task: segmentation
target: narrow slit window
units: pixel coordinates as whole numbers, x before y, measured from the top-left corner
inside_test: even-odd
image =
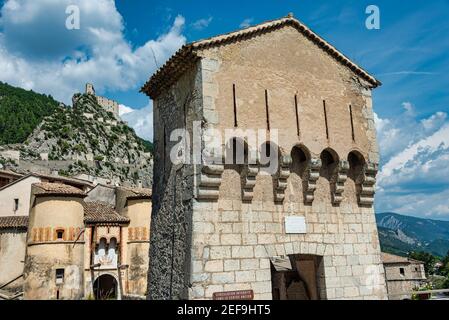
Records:
[[[323,100],[323,106],[324,114],[325,124],[326,134],[326,138],[329,139],[329,137],[328,122],[327,117],[326,102],[327,101]]]
[[[238,127],[237,111],[236,94],[236,88],[234,83],[233,86],[233,104],[234,120],[234,127]]]
[[[401,276],[405,276],[405,269],[404,268],[400,268],[400,274]]]
[[[296,122],[297,132],[297,136],[301,135],[300,134],[299,125],[299,121],[298,106],[297,95],[295,95],[295,108]]]
[[[17,211],[19,207],[19,199],[17,198],[15,199],[14,200],[14,211]]]
[[[352,140],[355,141],[354,125],[353,118],[352,106],[350,103],[349,107],[350,119],[351,124],[351,128]]]
[[[266,112],[267,129],[269,132],[270,130],[270,126],[269,109],[268,96],[268,92],[269,91],[265,90],[265,96]]]
[[[64,269],[60,268],[61,269],[56,269],[56,284],[62,284],[64,281]]]
[[[63,240],[64,236],[64,231],[63,229],[60,229],[56,230],[57,241],[58,240]]]

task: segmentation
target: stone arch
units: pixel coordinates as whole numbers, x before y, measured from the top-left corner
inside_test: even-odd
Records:
[[[339,163],[340,159],[336,151],[331,148],[326,148],[320,153],[321,167],[319,173],[319,178],[317,183],[317,187],[316,194],[322,198],[327,199],[332,203],[334,199],[335,183],[335,173],[338,168]]]
[[[108,273],[103,273],[97,277],[93,283],[93,290],[94,296],[96,300],[105,300],[118,299],[119,295],[119,288],[118,281],[115,275]]]
[[[224,169],[220,186],[220,196],[222,199],[243,200],[244,198],[245,179],[248,163],[248,145],[246,141],[239,137],[231,137],[225,145],[224,160]]]
[[[353,179],[351,180],[356,181],[363,170],[363,168],[366,163],[365,157],[362,154],[362,153],[357,150],[353,150],[348,153],[347,159],[349,163],[349,165],[348,178]]]
[[[308,181],[306,176],[306,172],[309,167],[309,163],[311,159],[311,154],[309,150],[304,144],[299,144],[292,147],[290,154],[291,158],[289,183],[291,187],[290,195],[289,197],[291,201],[296,202],[302,202],[304,197],[304,192],[307,188]]]
[[[357,150],[353,150],[348,153],[347,159],[349,164],[348,178],[348,197],[352,203],[357,203],[358,199],[360,195],[362,186],[361,185],[363,179],[364,169],[366,162],[365,158],[362,153]]]
[[[254,181],[254,196],[256,201],[280,201],[283,200],[277,197],[278,189],[279,163],[282,152],[278,145],[272,141],[265,141],[259,145],[258,152],[258,173]]]

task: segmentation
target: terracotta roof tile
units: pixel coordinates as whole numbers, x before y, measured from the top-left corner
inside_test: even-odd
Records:
[[[120,189],[126,191],[127,195],[125,196],[128,198],[151,198],[152,194],[152,189],[146,188],[141,188],[121,187],[117,187]]]
[[[67,195],[86,196],[85,192],[80,189],[77,188],[72,186],[60,183],[48,183],[45,182],[41,183],[36,183],[32,185],[36,188],[35,195]]]
[[[200,50],[222,45],[249,38],[264,33],[279,29],[285,26],[292,26],[305,36],[316,44],[340,63],[347,67],[370,83],[374,88],[382,84],[366,71],[356,64],[330,44],[315,33],[301,22],[291,16],[288,16],[283,18],[269,21],[250,27],[210,38],[193,42],[182,47],[147,81],[141,89],[141,92],[144,92],[152,98],[156,98],[162,90],[170,85],[192,65],[196,61],[201,57],[196,53]]]
[[[86,202],[82,205],[84,205],[84,213],[85,215],[84,219],[85,223],[91,224],[96,223],[129,223],[130,219],[126,217],[122,216],[115,211],[114,207],[108,204],[100,202]]]
[[[387,253],[381,252],[381,258],[383,263],[389,264],[400,263],[404,264],[415,263],[423,263],[423,262],[409,258],[395,255]]]
[[[28,216],[2,216],[4,217],[0,217],[0,229],[14,228],[19,229],[27,229],[29,220]]]

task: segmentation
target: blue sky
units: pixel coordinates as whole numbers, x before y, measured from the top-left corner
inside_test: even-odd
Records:
[[[380,148],[382,154],[375,208],[379,211],[389,210],[407,214],[449,220],[449,139],[449,91],[449,0],[417,1],[377,1],[349,0],[345,1],[289,0],[237,1],[213,2],[209,1],[87,0],[0,0],[0,80],[40,92],[50,93],[59,100],[70,103],[72,93],[82,90],[85,82],[92,81],[98,92],[121,102],[123,115],[141,136],[152,139],[152,104],[138,90],[156,68],[184,43],[208,37],[283,16],[290,12],[381,81],[384,85],[373,92]],[[80,8],[81,30],[65,29],[66,7],[75,3]],[[372,3],[380,8],[380,30],[369,30],[365,27],[366,7]]]

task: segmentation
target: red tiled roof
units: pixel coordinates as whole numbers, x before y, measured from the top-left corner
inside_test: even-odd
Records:
[[[423,262],[406,257],[399,256],[387,253],[381,252],[381,255],[382,263],[388,264],[403,263],[401,264],[419,263],[423,263]]]
[[[27,229],[29,220],[28,216],[2,216],[4,217],[0,217],[0,229],[14,228],[17,229]]]
[[[126,198],[130,199],[141,198],[151,198],[152,194],[152,189],[146,188],[141,188],[121,187],[117,187],[120,189],[126,191]]]
[[[84,215],[85,213],[84,219],[85,223],[89,224],[100,223],[129,223],[130,219],[126,217],[122,216],[115,211],[114,207],[108,204],[100,202],[86,202],[83,204],[84,208]]]
[[[161,90],[169,86],[192,65],[192,63],[201,58],[197,53],[200,50],[222,45],[246,39],[287,26],[292,26],[339,62],[370,83],[374,88],[382,84],[366,71],[356,64],[330,44],[319,36],[298,20],[289,15],[283,18],[265,22],[257,25],[240,30],[206,39],[193,42],[182,47],[147,81],[140,90],[152,98],[157,97]]]
[[[80,189],[77,188],[72,186],[60,183],[48,183],[45,182],[41,183],[36,183],[32,185],[36,188],[35,195],[63,195],[82,196],[86,196],[85,192]]]

